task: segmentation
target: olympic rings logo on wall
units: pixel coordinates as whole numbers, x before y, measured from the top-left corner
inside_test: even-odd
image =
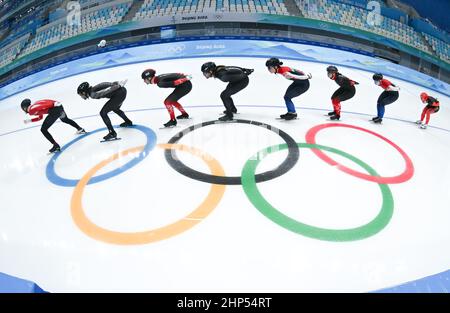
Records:
[[[171,46],[168,48],[168,52],[173,53],[179,54],[179,53],[183,52],[186,48],[187,47],[183,44],[179,44],[175,46]]]
[[[167,144],[156,144],[156,134],[148,127],[137,125],[132,127],[146,134],[147,140],[146,145],[136,147],[117,153],[94,166],[78,180],[71,180],[60,177],[55,173],[54,164],[58,158],[66,149],[85,137],[105,129],[99,129],[77,138],[63,147],[60,154],[54,155],[47,166],[47,176],[50,182],[63,187],[75,187],[71,198],[71,213],[73,220],[80,230],[91,238],[111,244],[126,245],[145,244],[167,239],[187,231],[205,219],[219,204],[225,192],[226,185],[241,185],[248,199],[256,209],[269,219],[284,229],[310,238],[327,241],[352,241],[365,239],[378,233],[388,225],[393,215],[394,207],[394,200],[388,184],[398,184],[410,180],[414,174],[413,162],[401,148],[388,139],[370,130],[351,125],[336,123],[318,125],[310,129],[306,135],[306,143],[299,143],[282,130],[264,123],[239,119],[232,122],[262,127],[279,135],[286,143],[265,148],[254,155],[245,164],[240,177],[228,177],[219,162],[211,156],[194,147],[190,147],[177,143],[183,136],[200,128],[215,125],[217,121],[206,122],[191,126],[172,137]],[[179,173],[192,179],[211,184],[210,191],[202,203],[189,214],[176,222],[156,229],[138,232],[119,232],[106,229],[93,223],[85,213],[82,201],[84,191],[89,184],[94,184],[121,174],[144,160],[155,146],[165,151],[165,157],[169,165]],[[274,179],[286,173],[296,165],[300,156],[300,149],[310,149],[322,160],[341,171],[358,178],[378,184],[382,197],[382,205],[378,214],[373,220],[364,225],[350,229],[327,229],[305,224],[284,214],[272,206],[258,190],[257,183]],[[317,144],[315,138],[319,131],[334,127],[344,127],[368,133],[386,142],[397,150],[405,161],[405,170],[399,175],[392,177],[382,177],[370,166],[356,157],[338,149]],[[288,149],[288,156],[277,168],[256,175],[256,168],[267,155]],[[177,156],[176,151],[187,152],[202,159],[208,166],[210,174],[202,173],[190,168],[181,162]],[[119,158],[134,153],[138,155],[120,168],[98,176],[94,176],[98,171]],[[368,173],[358,172],[338,163],[328,156],[325,152],[341,156],[355,163]]]

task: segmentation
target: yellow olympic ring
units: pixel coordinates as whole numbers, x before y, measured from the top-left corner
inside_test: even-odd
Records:
[[[76,225],[87,235],[92,238],[108,243],[122,245],[129,245],[150,243],[166,239],[179,234],[191,228],[200,222],[210,214],[220,201],[225,191],[225,185],[218,185],[212,184],[208,195],[204,201],[192,212],[183,218],[173,223],[163,227],[147,231],[139,232],[118,232],[109,230],[101,227],[91,222],[84,212],[82,204],[82,198],[84,190],[89,181],[99,170],[120,157],[125,156],[131,153],[138,153],[143,150],[144,146],[131,148],[116,154],[101,162],[88,171],[81,179],[76,186],[73,193],[71,201],[71,211],[72,217]],[[188,152],[201,158],[208,166],[213,175],[221,176],[225,175],[223,168],[218,161],[198,149],[179,144],[157,144],[158,147],[164,149],[174,149]]]

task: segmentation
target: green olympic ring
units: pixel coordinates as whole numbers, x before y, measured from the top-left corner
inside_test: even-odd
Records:
[[[321,228],[305,224],[291,218],[274,208],[261,194],[258,189],[255,179],[256,168],[262,159],[271,153],[287,149],[287,144],[280,144],[263,149],[247,161],[242,171],[242,185],[245,192],[251,203],[265,216],[280,226],[293,232],[312,238],[327,241],[341,242],[346,241],[354,241],[367,238],[376,234],[386,227],[393,215],[394,202],[391,191],[387,184],[378,184],[381,190],[383,201],[381,209],[377,216],[370,222],[360,227],[349,229],[329,229]],[[340,150],[330,147],[315,144],[297,143],[299,148],[319,149],[334,153],[344,157],[354,162],[363,168],[370,174],[374,176],[379,176],[377,172],[364,162],[353,156]]]

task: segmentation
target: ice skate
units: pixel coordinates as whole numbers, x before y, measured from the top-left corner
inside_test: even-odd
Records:
[[[164,128],[171,128],[176,126],[177,125],[177,121],[176,120],[172,120],[172,119],[168,121],[168,122],[164,124]]]
[[[110,132],[105,136],[104,136],[102,141],[100,142],[105,142],[118,140],[122,139],[117,137],[117,133],[115,132]]]
[[[184,113],[176,117],[178,119],[188,119],[190,118],[189,115],[190,114]]]
[[[54,153],[59,152],[61,151],[60,146],[58,144],[54,144],[53,146],[49,151],[50,154]]]
[[[130,120],[129,122],[125,122],[120,124],[120,127],[129,127],[133,126],[133,124]]]

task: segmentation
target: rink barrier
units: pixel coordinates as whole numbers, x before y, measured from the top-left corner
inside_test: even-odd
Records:
[[[309,41],[285,38],[244,36],[214,36],[210,37],[188,37],[175,40],[156,40],[130,45],[125,45],[112,49],[106,49],[97,54],[91,53],[70,58],[18,76],[0,85],[0,101],[12,96],[49,83],[63,79],[105,69],[148,62],[154,62],[167,60],[228,57],[233,58],[264,58],[277,57],[289,60],[302,61],[329,65],[330,61],[326,60],[327,51],[321,51],[325,49],[332,49],[347,54],[334,59],[332,63],[338,66],[356,69],[370,73],[379,72],[389,77],[402,80],[431,90],[450,97],[449,85],[433,77],[406,67],[376,58],[372,55],[357,50],[340,48],[339,46],[320,44]],[[242,49],[237,48],[233,51],[226,49],[201,50],[197,49],[186,49],[179,52],[175,51],[178,45],[217,45],[224,41],[229,45],[233,42],[237,42]],[[297,44],[306,48],[316,49],[320,59],[309,57],[289,47],[288,44]],[[123,59],[122,55],[133,54],[134,49],[141,48],[152,45],[157,53],[147,55],[141,51],[136,55]],[[256,52],[255,47],[259,42],[283,45],[284,49],[275,49],[266,48]],[[167,44],[173,45],[173,52],[167,51],[163,53],[159,50],[164,49]],[[106,62],[102,59],[110,54],[115,56]]]

